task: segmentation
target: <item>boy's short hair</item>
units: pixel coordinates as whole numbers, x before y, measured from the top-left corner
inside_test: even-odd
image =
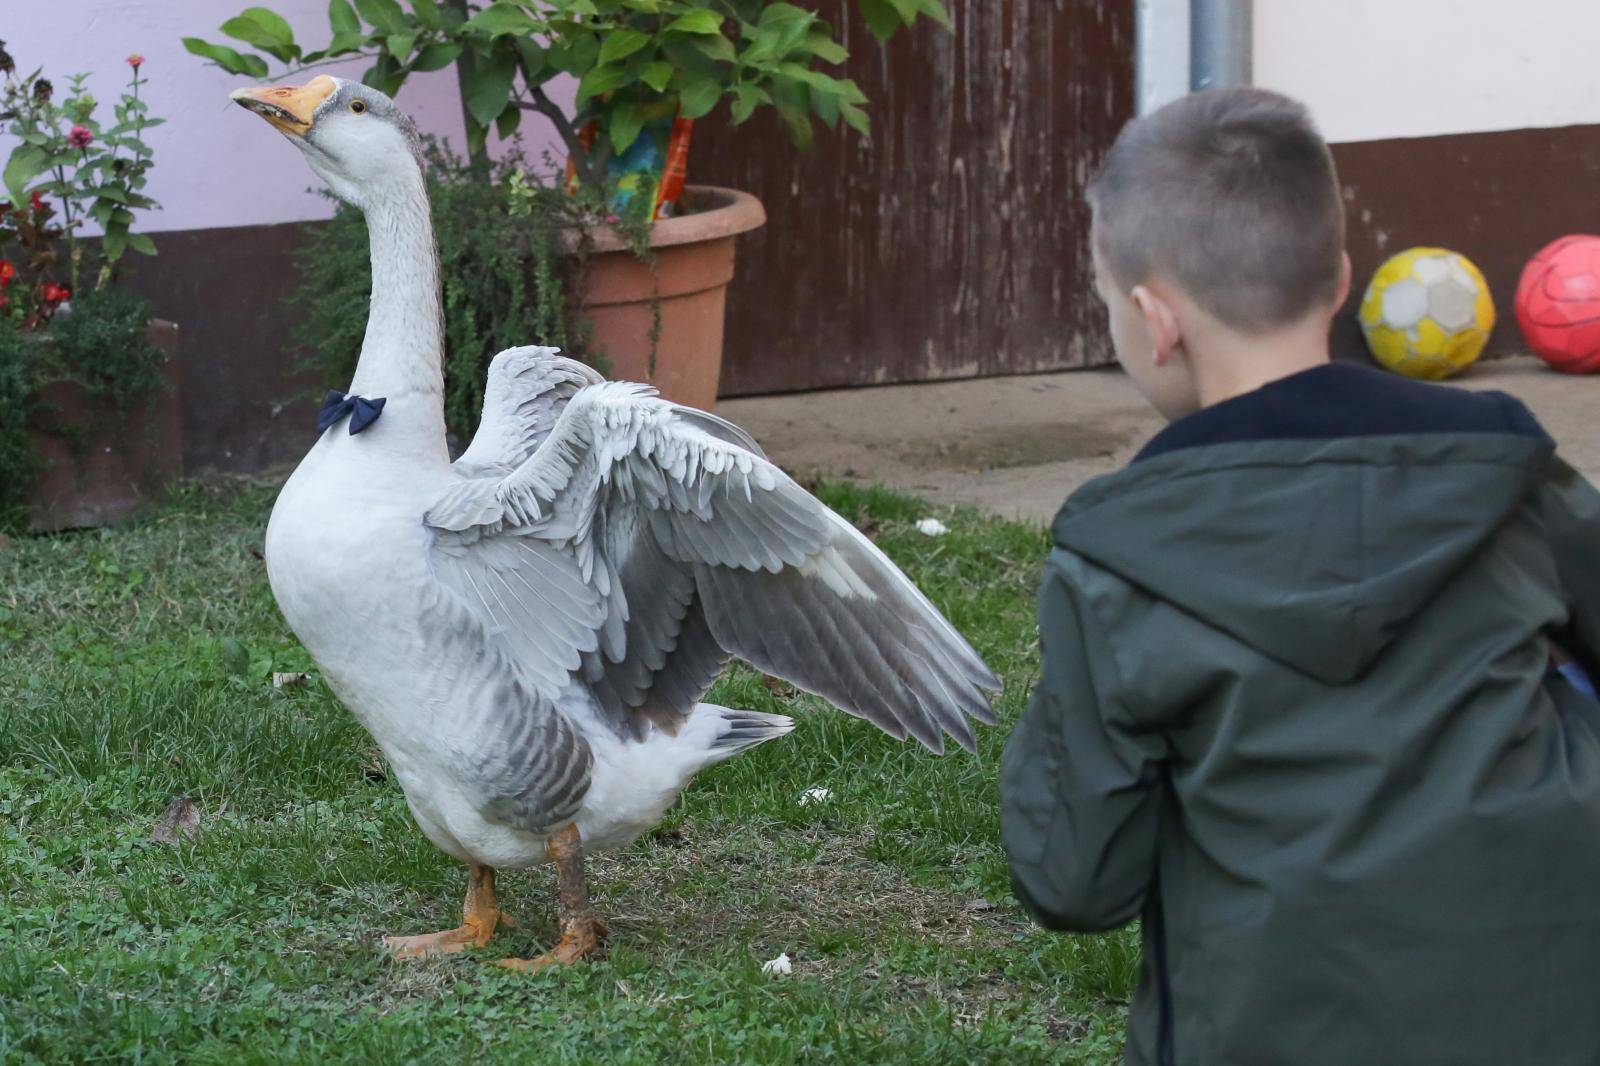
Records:
[[[1304,106],[1280,94],[1250,87],[1194,93],[1130,123],[1121,133],[1089,189],[1098,248],[1116,283],[1126,291],[1159,275],[1179,284],[1202,308],[1233,329],[1251,334],[1294,322],[1336,297],[1342,270],[1345,214],[1333,159]]]

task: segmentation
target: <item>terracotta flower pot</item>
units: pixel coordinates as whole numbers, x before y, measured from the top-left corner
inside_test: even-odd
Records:
[[[77,441],[43,430],[32,433],[34,445],[44,460],[44,470],[32,496],[30,528],[37,532],[108,525],[127,519],[182,475],[182,448],[179,397],[178,326],[157,319],[150,324],[150,341],[167,356],[162,369],[169,388],[156,392],[121,425],[109,400],[89,395],[76,385],[58,382],[39,393],[45,423],[83,432]]]
[[[734,276],[736,237],[766,223],[763,204],[746,193],[716,187],[687,186],[680,202],[691,212],[656,223],[651,234],[657,269],[633,256],[622,239],[607,227],[590,230],[591,254],[577,296],[579,311],[593,323],[592,352],[610,361],[609,378],[645,382],[655,385],[668,400],[707,410],[715,405],[722,363],[726,289]],[[656,299],[660,300],[660,342],[651,345]]]

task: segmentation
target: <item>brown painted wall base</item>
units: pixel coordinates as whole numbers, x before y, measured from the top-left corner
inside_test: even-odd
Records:
[[[152,301],[157,317],[173,320],[181,326],[183,466],[190,475],[215,471],[249,473],[299,459],[314,441],[317,400],[308,398],[327,384],[294,372],[303,355],[290,346],[291,313],[284,304],[296,281],[292,253],[302,239],[309,223],[156,233],[159,255],[153,258],[131,255],[124,260],[128,284]],[[368,308],[359,305],[349,312],[364,319]]]
[[[1600,124],[1570,127],[1475,133],[1342,144],[1333,147],[1349,210],[1348,240],[1354,268],[1355,289],[1334,330],[1335,355],[1353,359],[1368,358],[1355,311],[1374,270],[1390,255],[1416,245],[1444,246],[1470,257],[1485,274],[1495,300],[1499,319],[1486,354],[1494,356],[1525,350],[1512,312],[1515,287],[1525,260],[1546,243],[1569,232],[1600,232]]]

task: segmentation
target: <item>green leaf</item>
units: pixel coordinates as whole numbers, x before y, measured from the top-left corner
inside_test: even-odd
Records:
[[[808,86],[814,90],[833,95],[854,104],[862,104],[867,102],[866,96],[852,80],[836,79],[822,72],[813,70],[801,64],[789,62],[778,65],[778,71],[783,75],[794,79]]]
[[[432,43],[421,49],[412,65],[411,70],[424,72],[442,69],[455,61],[463,50],[463,46],[457,43]]]
[[[721,18],[711,11],[703,8],[693,10],[682,15],[664,28],[666,32],[707,35],[721,35]]]
[[[947,29],[953,29],[952,22],[947,10],[941,0],[919,0],[918,7],[921,13],[931,18]]]
[[[890,0],[891,4],[903,23],[908,26],[913,24],[919,12],[921,4],[920,0]]]
[[[510,34],[520,35],[532,32],[539,27],[539,23],[516,4],[505,2],[495,2],[464,23],[464,29],[475,30],[495,37]]]
[[[398,62],[404,63],[410,56],[414,48],[417,36],[415,32],[392,34],[385,39],[385,44],[388,51]]]
[[[814,132],[810,118],[803,113],[792,113],[783,115],[792,142],[801,150],[809,150],[814,141]]]
[[[431,30],[438,30],[442,28],[443,22],[436,0],[409,0],[412,9],[423,26]]]
[[[469,154],[479,154],[485,149],[488,131],[488,127],[475,121],[468,121],[467,126],[467,144]]]
[[[615,153],[620,156],[636,142],[645,124],[644,110],[637,103],[629,102],[618,106],[611,111],[609,118],[609,133]]]
[[[546,49],[540,46],[534,39],[526,37],[518,37],[513,39],[524,80],[530,87],[540,84],[551,76],[547,71],[548,57]]]
[[[848,102],[841,102],[840,109],[842,116],[847,123],[863,136],[870,137],[870,119],[866,112],[859,107]]]
[[[328,8],[328,18],[336,38],[341,35],[353,34],[358,36],[362,35],[362,24],[348,0],[330,0]]]
[[[741,83],[733,87],[735,98],[731,110],[735,126],[746,122],[758,107],[771,103],[771,96],[763,89],[757,86]]]
[[[153,256],[157,254],[157,249],[153,240],[148,236],[144,234],[128,233],[127,238],[128,246],[134,250],[144,255]]]
[[[674,66],[668,61],[655,61],[645,65],[640,71],[640,80],[657,92],[665,92],[675,71]]]
[[[723,95],[724,90],[721,83],[710,79],[693,79],[680,92],[680,117],[687,119],[697,119],[704,116],[713,110]]]
[[[274,12],[262,7],[251,7],[235,17],[224,22],[220,28],[222,32],[268,53],[283,62],[290,62],[300,57],[300,49],[294,43],[292,30],[287,22]]]
[[[603,65],[617,61],[633,54],[648,45],[651,39],[649,35],[632,29],[620,28],[605,35],[599,54],[598,62]]]
[[[580,103],[588,99],[600,97],[636,80],[636,74],[626,67],[618,65],[612,66],[596,66],[583,76],[578,87],[577,99]]]
[[[293,30],[288,22],[275,12],[268,8],[260,6],[253,6],[242,12],[240,17],[253,20],[260,29],[271,36],[278,44],[292,44],[294,40]]]
[[[397,64],[392,57],[385,53],[378,57],[377,63],[362,74],[362,82],[392,97],[396,94],[406,78],[406,71]]]
[[[837,127],[843,102],[838,94],[825,91],[813,91],[811,95],[812,106],[815,113],[831,128]]]
[[[558,44],[551,47],[548,54],[551,66],[565,73],[581,77],[595,67],[600,47],[600,41],[594,33],[582,33],[568,36]]]
[[[846,61],[849,56],[849,51],[826,34],[812,33],[807,39],[805,46],[816,58],[830,64],[838,65]]]
[[[759,19],[759,24],[765,26],[793,20],[800,20],[809,23],[817,18],[815,14],[788,3],[772,3],[764,6]]]
[[[107,224],[101,243],[101,252],[107,260],[114,262],[120,258],[128,241],[128,233],[126,225]]]
[[[507,52],[497,51],[488,57],[480,55],[470,76],[464,81],[463,91],[468,111],[476,122],[486,127],[495,121],[506,108],[517,70],[516,60]]]
[[[859,7],[871,31],[880,43],[885,42],[905,24],[890,0],[858,0]]]
[[[738,55],[732,42],[720,34],[713,37],[704,36],[693,38],[692,47],[707,58],[715,62],[734,62],[738,61]]]
[[[15,205],[24,203],[28,184],[48,167],[49,153],[38,147],[28,143],[14,148],[1,176],[9,195],[11,203]]]
[[[509,139],[515,135],[520,125],[523,113],[521,108],[511,106],[502,111],[496,120],[495,126],[497,135],[503,140]]]
[[[402,32],[408,28],[408,20],[396,0],[354,0],[356,9],[367,22],[383,33],[395,33]]]
[[[199,38],[187,37],[181,39],[185,49],[192,54],[211,60],[229,72],[259,78],[265,77],[269,69],[265,61],[259,57],[242,55],[230,47],[211,43]]]

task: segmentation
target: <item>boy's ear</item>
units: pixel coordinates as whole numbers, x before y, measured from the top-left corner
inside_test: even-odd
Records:
[[[1334,307],[1336,311],[1344,306],[1350,294],[1353,277],[1353,269],[1350,257],[1347,251],[1341,253],[1341,269]]]
[[[1145,285],[1139,285],[1134,288],[1130,294],[1132,300],[1143,316],[1147,332],[1152,342],[1154,362],[1158,366],[1165,366],[1182,339],[1178,316],[1175,308],[1167,298]]]

